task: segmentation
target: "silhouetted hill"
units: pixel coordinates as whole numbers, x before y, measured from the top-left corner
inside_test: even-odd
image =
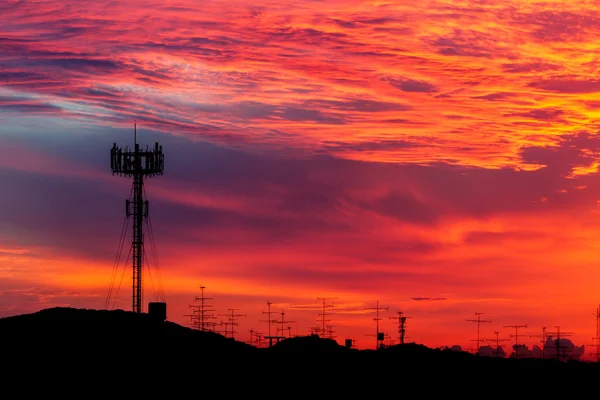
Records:
[[[281,384],[296,384],[307,390],[323,380],[320,374],[327,374],[326,384],[343,386],[352,394],[353,388],[386,379],[415,385],[422,379],[430,382],[426,390],[447,392],[460,389],[440,385],[440,380],[453,381],[453,376],[465,378],[474,373],[490,377],[531,380],[537,377],[560,376],[562,381],[570,374],[580,380],[588,376],[600,377],[600,367],[594,363],[531,359],[518,360],[475,356],[465,352],[435,349],[413,343],[394,346],[378,350],[359,350],[345,348],[333,340],[310,336],[286,339],[270,348],[258,348],[209,332],[201,332],[169,322],[155,320],[147,314],[137,314],[120,310],[113,311],[63,308],[51,308],[34,313],[0,319],[0,341],[4,346],[2,362],[17,371],[21,368],[31,375],[31,365],[57,365],[64,373],[97,368],[110,362],[114,370],[126,375],[132,371],[144,374],[157,370],[167,373],[198,373],[206,381],[245,377],[246,381],[257,381],[267,376]]]

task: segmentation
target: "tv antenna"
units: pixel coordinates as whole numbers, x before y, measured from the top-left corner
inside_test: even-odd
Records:
[[[205,286],[200,286],[201,292],[201,297],[195,297],[195,301],[201,303],[188,306],[193,309],[193,314],[189,316],[192,320],[195,328],[202,331],[209,331],[213,330],[209,327],[214,325],[214,322],[209,321],[216,318],[214,314],[210,314],[216,311],[207,305],[207,300],[213,300],[213,298],[205,297],[204,292]]]
[[[229,312],[225,314],[221,314],[219,315],[224,316],[228,317],[228,318],[227,322],[222,322],[223,325],[225,325],[225,337],[227,337],[227,326],[231,326],[231,332],[230,330],[231,337],[233,340],[236,332],[235,327],[239,325],[238,320],[239,322],[239,317],[246,317],[246,314],[239,314],[234,312],[239,310],[239,308],[229,308],[228,310]]]
[[[129,218],[133,216],[133,236],[130,251],[132,258],[132,311],[140,314],[143,310],[143,283],[142,274],[145,255],[143,225],[144,221],[149,222],[149,202],[145,200],[144,179],[162,175],[164,171],[164,156],[162,148],[157,142],[153,149],[141,150],[137,140],[137,128],[134,122],[134,149],[120,148],[114,143],[110,153],[111,168],[113,175],[125,176],[133,179],[132,193],[133,199],[126,199],[126,219],[121,234],[116,264],[118,263],[121,253]],[[154,244],[152,228],[149,224],[149,236],[151,248]],[[107,308],[112,294],[113,282],[111,282],[106,304]],[[163,303],[166,311],[166,304],[164,304],[164,292],[159,288],[159,296],[163,298]],[[113,270],[113,280],[115,272]]]
[[[554,339],[554,343],[556,354],[555,356],[557,360],[562,360],[560,359],[566,360],[567,356],[566,357],[565,351],[568,347],[567,345],[561,344],[561,343],[560,339],[565,337],[566,336],[570,336],[573,334],[570,332],[561,332],[560,330],[560,326],[555,326],[556,330],[555,335],[556,339]],[[552,337],[552,335],[548,336]]]
[[[499,336],[500,332],[496,331],[493,333],[496,335],[496,339],[484,339],[484,341],[489,342],[494,342],[496,343],[495,354],[496,357],[499,357],[499,353],[500,349],[501,348],[505,345],[500,345],[500,342],[508,341],[511,339],[500,339]]]
[[[375,310],[376,312],[376,317],[373,319],[376,323],[376,349],[378,349],[384,347],[385,336],[384,333],[380,332],[379,327],[379,322],[381,319],[379,315],[380,310],[388,310],[387,306],[384,307],[379,305],[379,301],[376,302],[376,307],[368,307],[364,309],[369,310]],[[369,334],[365,336],[374,336]]]
[[[327,310],[334,308],[334,303],[327,303],[331,300],[335,300],[338,298],[328,297],[323,297],[321,298],[317,298],[317,301],[322,301],[322,310],[319,314],[320,318],[316,321],[321,323],[322,327],[321,331],[324,338],[327,333],[326,324],[331,321],[327,319],[327,315],[331,315],[334,313],[328,313]]]
[[[535,337],[540,338],[540,340],[542,344],[542,359],[545,359],[545,355],[546,351],[547,343],[548,336],[546,327],[542,327],[542,334],[538,335],[529,335],[530,338]]]
[[[480,327],[481,323],[491,323],[491,320],[482,320],[481,317],[484,313],[476,312],[475,314],[477,317],[477,319],[467,319],[466,321],[470,322],[474,322],[477,323],[477,330],[476,349],[476,354],[480,353],[479,352],[480,344]]]
[[[270,348],[273,344],[273,340],[275,339],[277,343],[283,338],[279,336],[272,336],[271,333],[271,324],[276,323],[278,323],[278,320],[270,318],[273,313],[271,310],[271,307],[272,303],[267,301],[268,309],[265,313],[263,310],[263,314],[267,314],[268,319],[266,320],[262,320],[259,322],[267,322],[268,324],[268,336],[263,337],[269,340],[269,346]]]
[[[515,358],[517,359],[519,358],[518,349],[519,349],[518,338],[526,335],[519,335],[518,330],[521,328],[527,328],[527,327],[526,323],[525,325],[515,325],[505,326],[503,327],[509,328],[513,328],[515,329],[515,333],[514,335],[510,335],[511,338],[515,338],[515,343],[514,347],[515,351]]]
[[[404,344],[406,329],[406,320],[413,317],[409,317],[403,315],[405,314],[402,311],[398,311],[398,316],[396,317],[389,317],[389,319],[394,319],[398,320],[399,325],[398,326],[399,344]]]
[[[277,324],[281,325],[278,329],[278,334],[281,339],[285,338],[285,332],[286,328],[285,324],[289,323],[293,323],[296,321],[288,321],[284,319],[285,313],[283,310],[279,313],[281,316],[281,320],[277,320]],[[291,332],[291,327],[289,327],[289,331]]]
[[[596,319],[596,336],[591,339],[595,341],[595,343],[590,346],[595,348],[595,350],[589,355],[596,357],[596,361],[600,364],[600,304],[594,314],[594,315]]]

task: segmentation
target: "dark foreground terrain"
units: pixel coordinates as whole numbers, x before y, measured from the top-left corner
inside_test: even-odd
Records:
[[[98,391],[119,382],[120,388],[135,387],[139,381],[144,389],[187,388],[190,394],[216,390],[214,394],[230,398],[233,392],[242,390],[252,398],[260,392],[267,397],[298,398],[301,392],[314,393],[316,398],[323,398],[323,390],[335,391],[339,396],[365,397],[361,393],[389,393],[391,397],[420,397],[425,394],[436,395],[465,394],[479,386],[484,387],[492,398],[506,397],[502,392],[518,398],[527,390],[540,396],[545,392],[555,396],[566,391],[570,396],[600,382],[600,368],[597,363],[532,359],[518,360],[475,356],[468,353],[434,349],[415,344],[398,345],[375,351],[348,349],[331,340],[311,336],[287,339],[270,348],[258,348],[209,332],[201,332],[170,322],[158,321],[145,314],[137,314],[120,310],[112,311],[64,308],[51,308],[36,313],[0,319],[0,342],[3,346],[1,363],[15,380],[59,374],[68,382],[73,382],[76,376],[88,376],[77,384],[99,376],[114,376],[119,378],[97,382],[96,387]],[[418,395],[400,395],[410,388]]]

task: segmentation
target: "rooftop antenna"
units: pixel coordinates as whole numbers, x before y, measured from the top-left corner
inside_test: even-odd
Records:
[[[282,326],[278,327],[278,333],[277,331],[278,336],[281,340],[285,338],[285,332],[286,328],[284,324],[296,322],[294,321],[288,321],[284,319],[285,313],[283,310],[280,312],[281,318],[281,320],[277,320],[276,323]],[[291,326],[290,329],[291,331]]]
[[[590,346],[595,348],[595,350],[589,355],[596,357],[596,361],[600,364],[600,304],[594,314],[594,315],[596,319],[596,336],[591,339],[595,341],[595,343]]]
[[[542,327],[542,334],[540,335],[529,335],[530,339],[532,337],[539,337],[542,344],[542,359],[545,359],[545,355],[546,351],[547,343],[548,336],[546,327]]]
[[[406,319],[411,318],[413,317],[409,317],[403,315],[405,314],[402,311],[398,311],[398,316],[396,317],[389,317],[389,319],[397,319],[399,324],[398,327],[399,342],[400,344],[404,344],[406,329]]]
[[[518,349],[519,347],[518,342],[518,338],[521,336],[526,336],[524,335],[519,335],[517,331],[521,328],[527,328],[527,327],[526,323],[525,325],[519,325],[503,326],[509,328],[513,328],[515,329],[515,333],[514,335],[510,334],[511,338],[515,338],[515,343],[514,347],[515,351],[515,358],[517,359],[519,358]]]
[[[153,150],[141,151],[137,142],[136,123],[134,123],[134,149],[120,148],[114,142],[111,152],[111,168],[113,175],[125,176],[133,179],[133,200],[126,199],[126,218],[133,217],[133,235],[131,247],[132,261],[132,312],[141,313],[143,309],[143,285],[142,274],[145,254],[144,245],[143,223],[149,217],[148,201],[144,199],[144,177],[148,178],[163,175],[164,169],[164,156],[162,147],[156,142]],[[150,303],[150,306],[159,305],[158,309],[163,307],[166,319],[166,303]],[[109,292],[109,298],[112,292],[112,283]],[[150,241],[154,235],[150,231]],[[122,234],[120,248],[124,239]]]
[[[278,343],[281,338],[282,337],[276,336],[272,336],[271,333],[271,324],[279,322],[275,319],[272,319],[271,316],[273,312],[271,311],[271,307],[272,303],[267,301],[268,309],[265,313],[264,311],[263,314],[267,314],[268,319],[266,320],[261,320],[261,322],[267,322],[268,324],[268,336],[264,336],[266,337],[264,338],[269,340],[269,346],[270,348],[273,344],[273,340],[275,339]]]
[[[334,313],[327,313],[327,309],[334,308],[334,304],[332,303],[328,303],[328,301],[332,300],[336,300],[337,298],[330,297],[330,298],[325,297],[319,298],[318,296],[317,301],[322,301],[322,309],[321,313],[319,313],[320,318],[316,322],[320,322],[322,326],[321,331],[324,338],[327,332],[326,327],[326,323],[331,321],[326,318],[328,315],[332,315]]]
[[[477,317],[477,319],[468,319],[465,321],[472,322],[476,322],[477,324],[477,330],[476,349],[477,349],[475,354],[479,354],[480,344],[480,327],[481,323],[491,323],[491,320],[482,320],[481,317],[484,313],[476,312],[475,314]]]
[[[212,324],[211,320],[216,318],[212,312],[217,311],[209,307],[206,301],[213,298],[205,297],[204,292],[205,286],[200,286],[201,292],[201,297],[195,297],[196,302],[200,301],[200,304],[191,305],[188,307],[193,308],[193,314],[189,315],[193,322],[193,326],[197,329],[203,331],[209,331],[212,329],[210,327]]]
[[[573,334],[570,332],[561,332],[560,330],[560,326],[555,326],[557,329],[555,333],[556,339],[554,339],[554,344],[556,353],[555,358],[558,360],[562,360],[560,359],[566,360],[567,356],[565,353],[565,351],[568,346],[561,344],[560,339],[566,336],[570,336]]]
[[[482,340],[488,342],[492,341],[496,343],[496,347],[494,352],[496,357],[500,357],[499,356],[500,347],[501,348],[505,345],[500,345],[500,342],[508,341],[511,339],[500,339],[499,336],[500,332],[496,331],[494,333],[496,336],[496,338],[492,340],[493,339],[484,339]]]
[[[384,343],[385,337],[384,333],[380,332],[379,327],[379,322],[381,319],[379,316],[379,311],[382,310],[388,310],[387,306],[384,307],[379,305],[379,301],[376,302],[376,307],[368,307],[364,309],[369,310],[375,310],[376,312],[376,317],[373,319],[376,323],[376,349],[378,349],[384,347]],[[369,336],[373,336],[371,335],[366,335]]]
[[[246,317],[246,314],[238,314],[234,312],[239,310],[239,308],[229,308],[228,313],[219,315],[224,316],[228,317],[228,318],[227,322],[222,322],[223,325],[225,325],[225,337],[229,337],[227,335],[227,326],[231,327],[230,336],[233,340],[236,332],[235,327],[239,325],[238,320],[239,322],[239,317]]]

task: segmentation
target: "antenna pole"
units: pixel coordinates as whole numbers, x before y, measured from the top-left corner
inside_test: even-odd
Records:
[[[379,322],[381,319],[379,316],[379,311],[382,310],[388,310],[387,306],[384,307],[379,305],[379,301],[376,302],[376,307],[368,307],[364,309],[369,310],[375,310],[376,312],[376,318],[375,316],[374,320],[376,323],[376,349],[378,349],[384,347],[384,344],[385,336],[379,329]],[[373,335],[369,335],[367,336],[371,336]]]
[[[477,336],[476,343],[477,341],[476,348],[476,354],[478,354],[480,349],[480,324],[483,323],[491,323],[491,320],[482,320],[481,317],[484,313],[482,313],[476,312],[477,319],[473,320],[466,319],[468,320],[465,321],[472,322],[476,322],[477,324]]]
[[[518,351],[519,347],[518,341],[518,337],[523,336],[518,334],[518,330],[521,328],[527,328],[527,327],[526,323],[525,325],[521,325],[503,326],[509,328],[514,328],[515,330],[515,334],[510,336],[515,338],[515,343],[514,347],[515,351],[515,359],[518,359],[519,357]]]

